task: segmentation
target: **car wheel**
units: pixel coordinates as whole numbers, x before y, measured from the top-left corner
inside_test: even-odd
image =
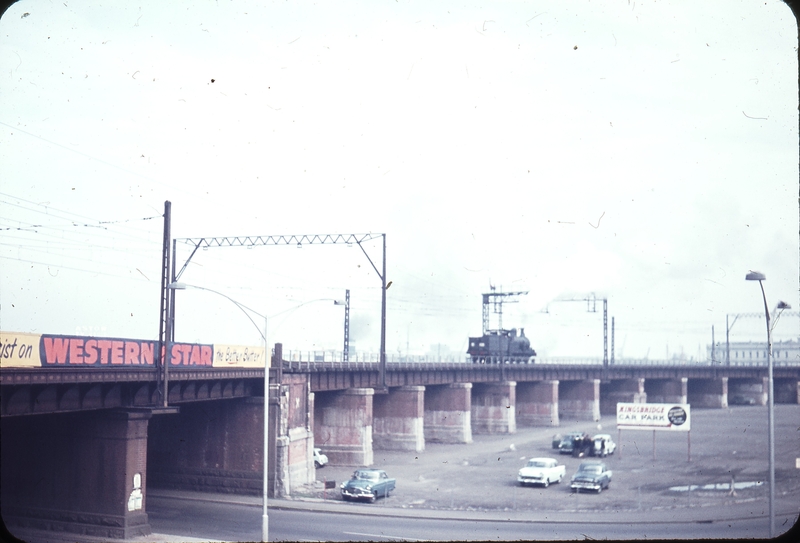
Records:
[[[346,495],[342,495],[343,502],[344,501],[350,501],[350,497]]]
[[[543,487],[546,488],[549,486],[550,482],[548,478],[545,478],[544,482],[543,483]]]
[[[314,462],[315,468],[317,468],[318,469],[322,467],[320,463],[316,461]]]
[[[597,494],[600,494],[602,492],[603,488],[602,483],[599,487],[598,485]]]
[[[562,481],[563,477],[564,476],[560,475],[556,482],[560,484]]]
[[[375,502],[377,499],[377,495],[374,491],[373,493],[369,499],[370,503],[375,503]]]

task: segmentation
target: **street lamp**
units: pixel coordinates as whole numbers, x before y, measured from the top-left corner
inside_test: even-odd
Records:
[[[171,290],[184,290],[188,288],[211,292],[227,299],[239,308],[256,328],[264,343],[264,413],[263,417],[264,421],[263,468],[263,497],[262,526],[262,542],[268,542],[268,501],[269,431],[269,367],[270,356],[267,337],[268,319],[296,309],[310,303],[320,301],[332,301],[336,305],[344,305],[343,301],[325,298],[310,300],[268,317],[250,308],[221,292],[204,287],[177,282],[173,282],[166,287]],[[250,315],[251,313],[256,316],[264,320],[263,332]]]
[[[269,419],[269,371],[270,359],[267,338],[268,317],[263,315],[220,292],[208,288],[176,282],[168,284],[168,289],[175,290],[183,290],[189,288],[207,291],[221,296],[229,300],[241,310],[255,326],[262,338],[264,345],[264,412],[263,417],[264,421],[263,438],[263,500],[262,523],[262,542],[268,542],[268,487],[269,441],[268,437]],[[263,333],[249,313],[264,319]]]
[[[774,521],[775,517],[774,508],[775,486],[775,466],[774,443],[774,396],[772,346],[772,329],[770,325],[770,314],[764,289],[763,282],[766,278],[764,274],[759,272],[752,271],[747,274],[745,279],[751,281],[758,281],[761,289],[764,304],[767,333],[768,384],[768,445],[769,467],[769,537],[774,538]],[[782,301],[777,304],[776,310],[790,309],[790,305]]]

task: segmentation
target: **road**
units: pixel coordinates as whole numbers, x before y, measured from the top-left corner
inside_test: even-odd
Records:
[[[756,518],[707,522],[643,522],[634,514],[595,522],[566,521],[538,522],[490,518],[479,515],[472,519],[424,518],[413,516],[395,516],[391,508],[383,509],[376,514],[357,514],[361,506],[349,513],[286,509],[270,509],[270,541],[482,541],[620,539],[633,539],[766,538],[768,534],[763,518]],[[154,499],[156,512],[149,515],[154,532],[162,534],[175,534],[176,542],[185,534],[195,538],[223,541],[258,541],[261,534],[261,510],[258,506],[205,502],[171,497]],[[779,523],[793,521],[787,516],[779,519]]]

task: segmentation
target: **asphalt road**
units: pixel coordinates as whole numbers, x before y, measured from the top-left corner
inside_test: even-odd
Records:
[[[522,520],[509,520],[495,515],[470,518],[432,518],[412,516],[394,516],[389,509],[389,516],[377,514],[361,514],[358,507],[350,513],[287,509],[270,511],[270,541],[507,541],[609,539],[662,539],[667,540],[705,538],[766,538],[767,532],[763,519],[741,519],[718,522],[632,522],[618,523],[581,521],[533,522]],[[194,538],[230,541],[258,541],[261,535],[261,512],[259,507],[202,502],[177,498],[158,498],[158,513],[152,514],[151,523],[160,533],[186,534],[188,528]],[[188,525],[185,518],[193,521]]]

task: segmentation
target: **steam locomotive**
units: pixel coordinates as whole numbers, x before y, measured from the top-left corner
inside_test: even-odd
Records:
[[[517,329],[500,329],[498,330],[488,330],[482,337],[470,337],[467,354],[470,355],[473,363],[508,363],[521,364],[533,363],[536,352],[531,348],[529,339],[524,335],[524,329],[520,329],[518,336]]]

